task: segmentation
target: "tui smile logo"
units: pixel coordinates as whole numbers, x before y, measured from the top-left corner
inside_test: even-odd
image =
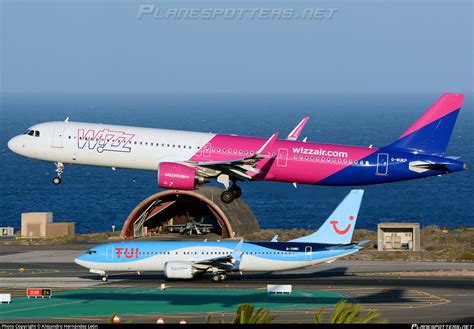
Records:
[[[333,227],[334,231],[338,234],[340,235],[344,235],[345,234],[350,230],[351,224],[351,223],[348,224],[346,228],[342,230],[337,227],[339,226],[337,226],[339,222],[338,220],[333,220],[329,222],[333,225]],[[354,220],[354,218],[351,214],[351,216],[349,216],[349,220]]]

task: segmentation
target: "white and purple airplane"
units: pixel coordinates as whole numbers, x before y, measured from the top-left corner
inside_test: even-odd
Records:
[[[225,241],[210,242],[206,241],[144,241],[111,243],[94,247],[75,259],[77,264],[87,268],[93,273],[101,275],[103,281],[107,281],[108,273],[120,271],[131,271],[139,273],[149,271],[162,271],[167,279],[191,279],[209,272],[215,282],[225,280],[228,272],[269,272],[296,269],[323,263],[330,263],[341,257],[352,254],[360,250],[367,241],[356,243],[351,242],[364,191],[360,190],[352,190],[338,206],[331,215],[315,233],[286,242],[278,242],[276,235],[271,241],[263,242]]]
[[[455,122],[464,98],[463,94],[444,94],[404,133],[393,143],[382,148],[364,147],[296,141],[308,119],[304,118],[285,140],[277,140],[278,133],[273,134],[269,139],[210,133],[194,132],[77,122],[47,122],[32,126],[22,135],[13,137],[7,144],[11,151],[24,156],[55,163],[57,175],[53,180],[53,184],[60,184],[64,163],[157,171],[158,186],[166,189],[192,190],[214,177],[226,187],[221,196],[222,201],[228,203],[241,196],[241,189],[237,186],[236,181],[260,181],[264,180],[305,184],[343,186],[376,184],[420,178],[460,171],[468,167],[465,163],[458,161],[458,157],[446,157],[445,153]]]

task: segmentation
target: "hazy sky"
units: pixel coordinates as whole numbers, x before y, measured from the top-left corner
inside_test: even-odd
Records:
[[[310,93],[315,92],[439,92],[450,91],[467,93],[473,90],[473,1],[402,1],[353,1],[220,1],[93,0],[1,0],[1,91],[70,93],[74,92],[117,93],[230,92]],[[221,16],[214,19],[154,19],[152,14],[145,14],[138,20],[141,5],[148,5],[146,11],[160,9],[159,14],[164,15],[172,10],[192,8],[205,9],[260,9],[255,17],[245,14],[242,18],[226,19]],[[320,19],[267,19],[262,10],[290,10],[292,15],[299,15],[306,9],[319,11]]]

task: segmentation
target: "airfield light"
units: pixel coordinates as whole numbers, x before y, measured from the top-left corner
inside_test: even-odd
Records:
[[[156,324],[164,324],[165,323],[163,318],[161,317],[159,317],[156,322]]]
[[[116,324],[120,324],[121,320],[120,316],[118,315],[114,315],[113,319],[113,323]]]

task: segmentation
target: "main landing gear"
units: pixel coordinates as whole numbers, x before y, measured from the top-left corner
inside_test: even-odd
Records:
[[[212,280],[213,282],[217,282],[224,281],[227,277],[227,275],[223,273],[220,274],[218,273],[214,274],[213,273]]]
[[[222,192],[220,197],[222,202],[226,203],[226,204],[230,203],[235,199],[239,198],[242,194],[242,190],[237,186],[236,181],[235,179],[232,179],[232,185],[230,185],[230,179],[229,175],[225,174],[222,174],[217,177],[217,181],[222,184],[223,184],[226,190]]]
[[[239,199],[242,193],[242,192],[241,188],[236,185],[235,182],[234,182],[232,186],[226,190],[222,192],[220,197],[222,202],[226,203],[227,204],[231,203],[234,199]]]
[[[56,163],[55,164],[56,168],[55,173],[56,171],[56,175],[53,179],[53,184],[55,185],[59,185],[61,182],[61,176],[64,170],[64,164],[60,162]]]
[[[106,274],[104,277],[103,275],[101,279],[102,281],[103,282],[107,282],[108,281],[108,277]]]

